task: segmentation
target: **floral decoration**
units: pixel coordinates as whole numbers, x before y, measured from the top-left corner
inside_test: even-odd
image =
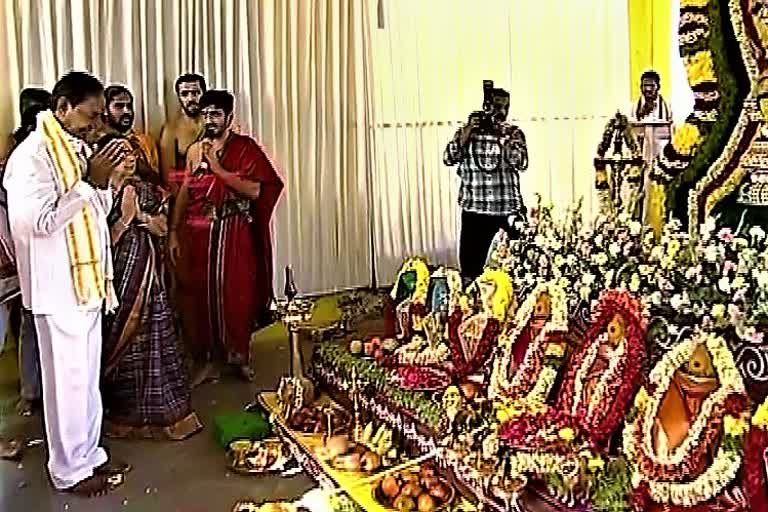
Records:
[[[509,332],[500,335],[493,364],[488,393],[490,398],[525,398],[543,402],[547,397],[565,355],[562,345],[562,338],[568,331],[568,304],[565,292],[560,286],[558,281],[554,280],[539,284],[522,303],[518,309]],[[512,377],[508,374],[514,343],[531,321],[539,296],[545,293],[550,297],[550,316],[537,336],[531,340],[523,360]],[[556,338],[550,347],[553,335]]]
[[[635,418],[625,428],[623,439],[624,452],[630,463],[635,492],[645,495],[656,503],[687,507],[695,506],[717,498],[735,478],[741,466],[744,435],[747,429],[748,400],[741,377],[735,366],[732,355],[721,336],[701,332],[676,346],[655,366],[650,375],[647,394],[635,402],[637,409],[630,415]],[[683,442],[667,454],[656,453],[653,437],[654,422],[664,397],[670,388],[675,372],[689,360],[698,346],[703,343],[710,354],[720,385],[704,401]],[[713,462],[701,473],[696,472],[708,449],[722,433],[723,437]],[[647,500],[641,496],[634,499],[639,504]]]

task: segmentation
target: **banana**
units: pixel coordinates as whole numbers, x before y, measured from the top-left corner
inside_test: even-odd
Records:
[[[363,432],[362,439],[362,444],[367,445],[371,442],[371,439],[373,434],[373,430],[374,426],[372,422],[369,422],[365,427]]]
[[[384,424],[377,429],[376,433],[371,441],[371,445],[378,446],[383,435],[386,429],[385,430]]]

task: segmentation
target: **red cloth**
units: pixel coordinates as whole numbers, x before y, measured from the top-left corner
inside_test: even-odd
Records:
[[[248,350],[251,334],[256,324],[266,313],[273,295],[273,272],[270,221],[283,187],[282,181],[262,148],[251,138],[233,133],[223,148],[220,160],[222,167],[244,179],[261,183],[261,194],[256,201],[245,201],[212,173],[188,177],[189,201],[184,224],[179,234],[182,252],[179,268],[179,304],[185,329],[185,339],[194,344],[191,348],[198,353],[209,353],[221,345],[232,357],[231,362],[245,363],[248,359]],[[221,216],[221,208],[235,208],[238,213]]]

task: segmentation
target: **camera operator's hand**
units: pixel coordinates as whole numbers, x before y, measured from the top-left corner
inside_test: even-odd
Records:
[[[474,113],[469,116],[468,122],[462,129],[460,137],[460,144],[463,146],[467,144],[471,135],[473,131],[479,127],[480,120]]]

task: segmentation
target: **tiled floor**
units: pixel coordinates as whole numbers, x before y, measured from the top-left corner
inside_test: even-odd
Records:
[[[0,461],[0,512],[53,512],[65,511],[82,512],[229,512],[236,500],[246,497],[266,499],[294,498],[310,487],[312,483],[303,475],[289,479],[274,477],[251,478],[228,474],[225,468],[224,453],[213,440],[211,422],[216,414],[239,409],[250,400],[258,389],[273,389],[279,376],[287,371],[288,359],[284,341],[277,346],[263,346],[255,349],[254,364],[258,379],[251,387],[231,377],[223,379],[220,383],[207,385],[194,392],[194,404],[207,429],[190,440],[179,443],[155,442],[106,442],[114,455],[133,464],[135,469],[128,477],[125,485],[108,497],[91,500],[85,500],[54,492],[49,485],[45,471],[45,450],[43,446],[31,448],[26,452],[21,464]],[[15,364],[7,354],[0,358],[0,435],[23,435],[29,438],[39,438],[41,431],[40,418],[22,419],[15,415],[13,407],[16,396]]]

